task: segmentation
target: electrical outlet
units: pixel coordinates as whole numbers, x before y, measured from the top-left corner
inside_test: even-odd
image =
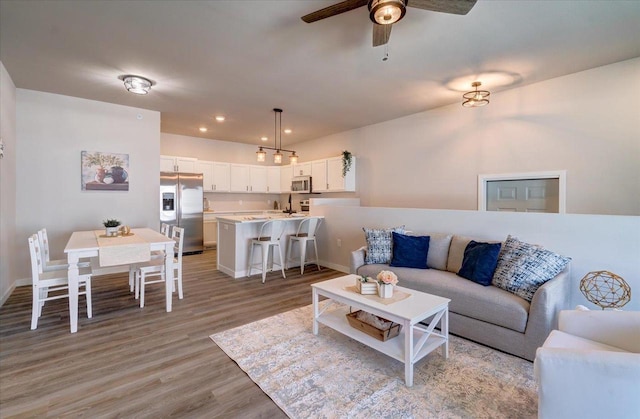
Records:
[[[341,248],[342,243],[341,239],[337,239],[337,247],[340,248]]]

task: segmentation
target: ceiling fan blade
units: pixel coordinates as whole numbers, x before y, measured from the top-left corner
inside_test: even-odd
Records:
[[[393,24],[383,25],[377,24],[373,24],[373,47],[379,46],[388,43],[390,37],[391,31]]]
[[[473,8],[477,0],[407,0],[407,6],[410,7],[427,10],[452,14],[465,15]]]
[[[306,15],[301,18],[305,23],[310,23],[330,17],[347,12],[360,7],[368,4],[368,0],[347,0],[341,2],[316,11]]]

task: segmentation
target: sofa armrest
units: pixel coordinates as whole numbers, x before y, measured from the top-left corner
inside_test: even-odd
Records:
[[[640,355],[631,353],[600,351],[587,351],[578,349],[541,347],[537,351],[534,366],[534,371],[538,387],[538,418],[602,418],[606,417],[617,418],[637,418],[637,414],[640,410],[640,397],[638,397],[638,389],[640,385]]]
[[[570,264],[561,273],[538,288],[531,301],[525,334],[526,343],[525,354],[525,358],[533,360],[535,356],[537,348],[543,345],[545,340],[552,330],[557,327],[557,320],[559,311],[570,308],[571,279],[570,274]]]
[[[635,353],[640,353],[640,312],[626,311],[605,311],[599,310],[595,311],[563,310],[559,316],[559,330],[570,334],[623,349]]]
[[[367,246],[363,246],[363,247],[351,252],[350,267],[350,274],[356,274],[359,267],[365,265],[366,247]]]

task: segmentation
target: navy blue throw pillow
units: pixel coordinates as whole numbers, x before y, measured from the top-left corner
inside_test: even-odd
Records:
[[[476,242],[471,240],[465,249],[462,265],[458,275],[462,277],[485,286],[491,285],[494,272],[497,266],[498,255],[501,247],[501,243],[488,243]]]
[[[393,246],[392,258],[390,266],[395,267],[403,267],[423,269],[428,269],[427,264],[427,257],[429,246],[430,236],[410,236],[392,232]]]

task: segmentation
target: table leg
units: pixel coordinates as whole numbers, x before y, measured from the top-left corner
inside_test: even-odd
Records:
[[[404,353],[405,375],[405,383],[407,387],[412,387],[413,383],[413,362],[414,356],[413,351],[414,347],[413,336],[413,329],[411,323],[408,321],[404,321],[403,328],[405,332],[405,349]]]
[[[314,288],[312,288],[312,292],[313,312],[313,334],[316,335],[318,334],[318,323],[317,319],[319,315],[319,303],[317,290]]]
[[[174,244],[167,244],[165,248],[165,281],[166,303],[166,312],[172,312],[172,296],[174,280]]]
[[[78,299],[79,285],[78,287],[79,277],[78,262],[79,256],[71,252],[68,255],[68,278],[69,302],[70,324],[70,329],[71,333],[76,333],[78,328]]]
[[[448,325],[448,308],[445,308],[445,312],[441,320],[441,331],[444,336],[446,340],[444,344],[443,346],[442,344],[442,354],[445,359],[448,359],[449,338]]]

